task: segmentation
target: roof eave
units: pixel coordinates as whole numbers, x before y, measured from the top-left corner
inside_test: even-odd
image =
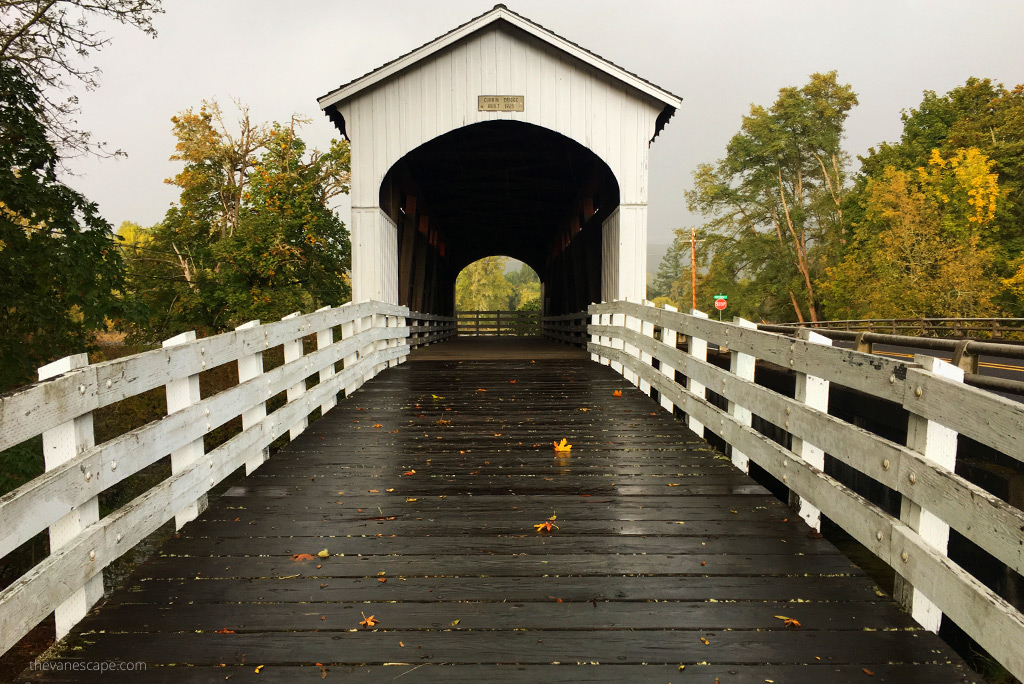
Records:
[[[633,74],[511,11],[499,4],[490,11],[466,23],[435,40],[319,98],[317,103],[325,110],[394,75],[483,28],[499,21],[504,21],[554,46],[596,69],[603,72],[662,103],[673,111],[683,103],[681,98],[650,83]]]

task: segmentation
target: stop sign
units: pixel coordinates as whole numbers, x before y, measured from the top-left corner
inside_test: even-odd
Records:
[[[726,309],[727,303],[727,299],[715,299],[715,308],[720,311]]]

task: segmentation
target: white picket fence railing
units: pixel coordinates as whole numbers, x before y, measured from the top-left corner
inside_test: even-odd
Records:
[[[231,332],[197,340],[192,332],[167,340],[161,349],[90,366],[84,354],[68,357],[39,369],[40,382],[0,398],[0,450],[42,434],[46,473],[0,498],[0,559],[49,527],[50,554],[0,593],[0,653],[5,652],[50,613],[55,613],[57,638],[64,636],[103,594],[102,569],[172,518],[179,528],[204,510],[208,491],[244,464],[248,475],[267,459],[270,444],[285,434],[294,440],[307,426],[309,416],[318,406],[323,414],[333,408],[340,392],[350,393],[385,368],[404,362],[411,348],[454,336],[454,323],[430,314],[410,313],[407,307],[370,302],[323,309],[307,315],[293,314],[276,323],[249,322]],[[166,388],[167,416],[100,444],[94,444],[92,411],[161,386]],[[102,520],[98,518],[98,494],[170,454],[172,475]],[[237,363],[239,384],[207,398],[199,395],[199,373],[227,363]],[[203,436],[241,415],[243,431],[206,453]],[[284,364],[269,371],[263,370],[263,351],[283,345]],[[288,402],[268,415],[266,401],[284,391]],[[316,350],[304,354],[304,339],[315,335]]]
[[[932,357],[918,356],[913,363],[832,347],[828,338],[806,330],[801,340],[758,330],[751,322],[722,323],[697,312],[682,314],[671,308],[622,301],[589,306],[588,348],[594,360],[610,366],[646,393],[656,390],[666,411],[679,408],[700,437],[711,431],[727,444],[734,465],[746,471],[751,460],[788,487],[800,515],[816,529],[823,513],[897,572],[896,595],[923,627],[936,632],[944,613],[1019,679],[1024,679],[1024,617],[1020,611],[946,556],[950,526],[1016,572],[1024,574],[1024,512],[954,473],[958,433],[1024,462],[1024,405],[963,384],[963,370]],[[909,412],[907,445],[891,442],[827,413],[830,382],[900,405]],[[903,495],[899,519],[890,515],[823,471],[826,453]],[[791,398],[754,383],[754,366],[759,359],[796,372],[796,396]],[[791,434],[793,448],[787,448],[751,428],[753,414]],[[709,342],[729,351],[731,363],[728,371],[706,361]],[[705,397],[709,389],[727,400],[728,410],[719,409]],[[685,336],[687,349],[676,349]],[[677,370],[686,380],[676,383]]]

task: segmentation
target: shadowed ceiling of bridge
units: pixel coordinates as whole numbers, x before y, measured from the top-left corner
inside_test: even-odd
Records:
[[[599,237],[600,223],[618,206],[619,190],[615,177],[603,160],[581,144],[548,129],[520,122],[500,120],[469,125],[441,136],[410,152],[390,170],[381,186],[381,206],[399,224],[413,195],[419,218],[426,216],[430,227],[439,231],[446,245],[446,271],[455,274],[468,264],[490,255],[509,255],[530,265],[545,281],[564,236],[573,237],[581,230],[592,230]]]

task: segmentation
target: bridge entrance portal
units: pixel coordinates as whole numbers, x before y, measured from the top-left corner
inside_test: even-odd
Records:
[[[508,254],[530,265],[541,276],[543,310],[548,316],[578,311],[593,302],[643,298],[646,288],[648,147],[681,103],[681,99],[499,5],[491,11],[319,99],[321,107],[350,142],[352,154],[352,190],[353,300],[404,304],[420,313],[453,314],[455,277],[467,264],[488,255]]]

